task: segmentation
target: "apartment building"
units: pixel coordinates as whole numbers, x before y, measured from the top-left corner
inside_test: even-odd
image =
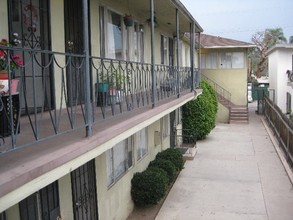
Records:
[[[195,98],[194,86],[199,83],[199,47],[194,43],[195,35],[200,35],[202,28],[179,0],[142,1],[130,0],[14,0],[0,2],[1,19],[0,24],[0,38],[7,39],[9,43],[4,40],[0,46],[1,66],[0,80],[1,84],[0,125],[0,219],[4,220],[101,219],[126,219],[134,207],[130,193],[132,177],[134,173],[143,171],[159,152],[167,148],[176,146],[176,129],[181,127],[181,106]],[[15,91],[11,89],[15,82],[17,86]]]

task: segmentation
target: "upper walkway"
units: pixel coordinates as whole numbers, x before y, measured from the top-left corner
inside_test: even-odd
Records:
[[[287,172],[278,154],[278,148],[275,148],[273,137],[263,121],[263,116],[255,114],[256,107],[254,103],[249,104],[250,118],[249,124],[217,124],[216,128],[208,136],[206,140],[198,142],[198,152],[194,160],[185,162],[185,167],[180,174],[158,214],[155,220],[191,220],[195,219],[200,220],[253,220],[293,220],[293,191],[292,184],[290,180],[291,172]]]

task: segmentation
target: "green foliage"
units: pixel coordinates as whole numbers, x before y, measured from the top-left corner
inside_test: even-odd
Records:
[[[174,164],[169,160],[159,158],[154,160],[149,164],[149,168],[156,167],[163,169],[165,171],[166,171],[169,181],[169,184],[172,183],[176,175],[176,168]]]
[[[154,167],[150,168],[149,168],[143,172],[134,174],[133,178],[131,181],[131,193],[132,199],[135,205],[139,206],[154,205],[165,195],[168,184],[168,179],[166,171],[160,168]]]
[[[189,102],[183,106],[182,117],[183,130],[188,130],[191,134],[195,134],[197,140],[201,140],[206,138],[206,137],[211,131],[215,126],[216,116],[218,108],[217,96],[212,86],[207,83],[206,81],[202,81],[200,85],[203,90],[202,95],[198,96],[197,99]]]
[[[156,160],[162,159],[171,161],[174,165],[177,171],[179,171],[183,169],[184,167],[184,161],[182,153],[178,149],[174,148],[169,148],[163,151],[158,153],[156,157]]]

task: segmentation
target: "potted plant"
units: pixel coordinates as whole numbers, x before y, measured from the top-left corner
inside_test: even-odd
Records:
[[[10,56],[5,49],[0,49],[0,92],[3,93],[7,93],[9,90],[9,81],[8,83],[9,77],[9,72],[10,70],[11,78],[10,87],[10,91],[12,94],[16,93],[17,89],[18,81],[17,79],[14,79],[14,75],[15,71],[19,68],[19,66],[23,65],[23,62],[18,54],[11,56],[13,55]],[[2,39],[0,43],[0,46],[11,46],[13,45],[6,40],[8,39]]]
[[[108,94],[109,87],[108,78],[107,74],[106,74],[102,72],[98,75],[98,82],[96,84],[97,103],[97,106],[105,106],[107,104]]]
[[[134,22],[133,17],[132,15],[125,14],[124,18],[123,16],[125,26],[128,27],[133,26]]]
[[[111,85],[109,91],[110,95],[116,96],[115,97],[116,103],[119,103],[123,101],[123,90],[125,86],[125,81],[126,77],[120,69],[116,71],[114,71],[111,75]]]

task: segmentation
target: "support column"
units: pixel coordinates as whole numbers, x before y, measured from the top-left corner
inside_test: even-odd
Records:
[[[176,9],[176,46],[177,44],[176,52],[177,64],[176,62],[177,66],[177,72],[176,76],[177,80],[177,96],[179,99],[180,93],[180,86],[179,88],[180,84],[179,81],[180,77],[179,72],[180,65],[179,60],[179,34],[180,36],[179,29],[179,11],[180,10]]]
[[[151,28],[151,67],[152,85],[152,105],[153,109],[155,107],[156,99],[156,82],[155,67],[154,42],[154,0],[150,0],[150,10]]]
[[[90,82],[90,72],[89,63],[90,65],[89,56],[89,32],[88,27],[89,29],[88,16],[88,0],[83,0],[82,4],[83,20],[83,37],[84,39],[83,44],[85,59],[84,67],[85,73],[85,112],[87,125],[86,130],[86,136],[88,136],[92,135],[92,131],[93,119],[91,104],[91,99],[90,101],[91,94],[90,87],[91,89]]]
[[[194,53],[195,47],[194,49],[195,41],[195,33],[194,29],[196,28],[194,28],[195,26],[193,21],[191,24],[190,22],[190,60],[191,76],[191,92],[194,91],[195,78],[194,63]]]
[[[201,40],[201,36],[199,31],[198,34],[198,70],[197,83],[196,81],[197,85],[198,86],[201,81],[201,42],[200,44]]]

